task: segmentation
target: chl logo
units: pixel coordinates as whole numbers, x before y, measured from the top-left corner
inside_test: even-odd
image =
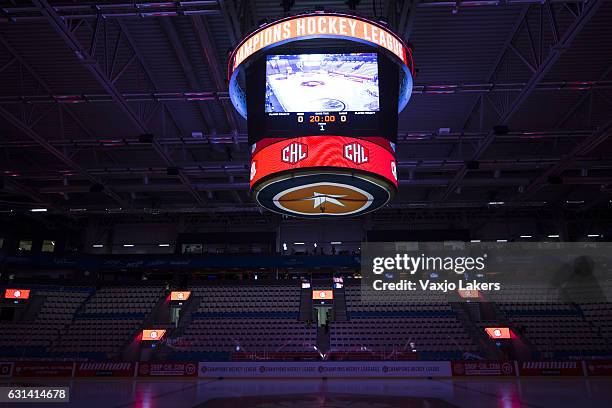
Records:
[[[308,146],[305,144],[297,142],[292,142],[282,149],[281,154],[281,160],[286,163],[295,164],[300,161],[308,157]]]
[[[368,149],[364,147],[360,144],[356,142],[354,142],[344,146],[344,157],[358,165],[369,162],[369,153]]]

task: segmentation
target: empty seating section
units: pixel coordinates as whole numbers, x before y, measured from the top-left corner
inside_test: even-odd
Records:
[[[524,329],[524,334],[539,351],[544,352],[593,352],[605,350],[607,347],[604,339],[585,321],[579,316],[523,316],[510,318],[514,324],[520,324]]]
[[[97,291],[95,295],[90,299],[85,308],[84,314],[90,314],[95,315],[99,314],[120,313],[138,315],[148,314],[159,300],[163,289],[159,286],[144,286],[142,287],[117,287],[103,288]]]
[[[612,343],[612,303],[586,303],[580,305],[583,314],[585,319],[598,329],[599,334],[610,343]]]
[[[20,355],[19,350],[26,356],[31,356],[36,353],[31,348],[38,348],[41,353],[57,339],[60,334],[71,322],[76,311],[89,295],[92,289],[79,287],[57,287],[48,289],[32,290],[29,307],[36,307],[35,299],[44,298],[36,316],[31,320],[12,322],[0,322],[0,355],[7,354]],[[27,308],[23,313],[28,314]]]
[[[361,287],[356,285],[347,285],[345,288],[345,293],[347,309],[350,318],[359,317],[364,317],[372,313],[395,314],[400,314],[404,313],[408,315],[415,316],[419,315],[426,316],[445,316],[454,315],[453,309],[447,301],[447,297],[442,294],[407,294],[404,292],[385,292],[383,296],[378,292],[372,290],[366,291],[362,291]]]
[[[251,353],[312,351],[313,346],[316,342],[316,328],[307,326],[297,320],[299,309],[300,287],[296,283],[289,285],[244,285],[222,286],[224,285],[191,288],[192,295],[202,299],[197,312],[193,313],[193,319],[185,330],[180,342],[182,350],[205,352],[246,352]]]
[[[316,343],[316,329],[294,319],[280,318],[214,318],[210,319],[195,319],[181,338],[182,348],[190,351],[207,352],[233,352],[256,353],[296,352],[311,351]]]
[[[560,303],[513,303],[499,303],[500,309],[507,315],[510,321],[535,348],[544,357],[551,357],[571,353],[577,355],[601,352],[611,349],[594,322],[588,322],[589,313],[583,315],[576,304]]]
[[[415,344],[415,348],[421,356],[432,358],[445,358],[467,352],[477,352],[477,347],[460,322],[444,295],[409,295],[405,293],[385,293],[384,297],[372,291],[362,292],[361,286],[347,285],[345,289],[347,309],[350,321],[346,322],[335,322],[331,328],[331,348],[337,352],[348,351],[367,351],[384,355],[392,352],[411,351],[409,344],[412,340]]]
[[[196,287],[192,289],[192,294],[201,298],[201,303],[197,311],[204,316],[208,314],[270,313],[287,317],[287,315],[296,316],[299,310],[300,290],[296,283],[292,285],[271,285],[267,286],[249,285]]]
[[[142,287],[113,287],[100,289],[89,299],[81,313],[77,314],[75,321],[61,337],[54,344],[52,351],[64,355],[77,356],[84,355],[99,354],[101,358],[119,358],[122,347],[127,344],[131,338],[135,336],[141,327],[144,320],[162,296],[163,290],[162,286],[144,286]]]
[[[62,355],[73,357],[90,357],[95,354],[101,358],[120,359],[122,345],[123,347],[131,336],[135,335],[142,324],[142,319],[107,319],[109,320],[80,318],[75,321],[52,348],[52,352]]]
[[[348,322],[337,322],[332,325],[331,334],[331,340],[332,350],[345,351],[370,351],[376,353],[386,354],[395,351],[412,351],[408,344],[414,341],[417,352],[455,352],[459,353],[468,352],[476,352],[477,348],[458,320],[453,317],[429,317],[425,318],[413,317],[385,317],[381,318],[364,318],[352,319]]]

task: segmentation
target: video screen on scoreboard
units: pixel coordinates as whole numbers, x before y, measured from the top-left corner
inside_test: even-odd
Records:
[[[345,54],[308,54],[286,55],[268,55],[266,59],[266,80],[265,113],[277,112],[288,113],[311,112],[379,112],[378,58],[376,53],[347,53]]]
[[[251,146],[265,138],[292,138],[306,136],[328,135],[358,137],[381,137],[394,143],[397,135],[397,116],[399,88],[399,68],[392,61],[369,49],[342,48],[323,48],[302,53],[291,50],[266,55],[248,67],[246,74],[249,140]]]

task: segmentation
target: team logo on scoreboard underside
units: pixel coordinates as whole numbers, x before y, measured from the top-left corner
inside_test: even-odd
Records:
[[[281,154],[281,160],[286,163],[295,164],[304,159],[308,158],[308,147],[306,144],[298,142],[292,142],[282,149]]]
[[[362,212],[370,206],[374,198],[371,194],[357,187],[342,183],[318,182],[290,188],[279,193],[274,196],[273,201],[274,205],[285,211],[299,215],[348,215]]]

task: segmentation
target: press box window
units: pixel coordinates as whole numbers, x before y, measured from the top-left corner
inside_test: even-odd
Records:
[[[32,249],[32,241],[30,240],[20,240],[19,242],[19,246],[18,248],[20,252],[30,252]]]
[[[182,244],[182,253],[185,254],[202,254],[202,244]]]
[[[43,252],[52,253],[55,251],[55,241],[48,240],[44,240],[43,242],[41,251]]]

